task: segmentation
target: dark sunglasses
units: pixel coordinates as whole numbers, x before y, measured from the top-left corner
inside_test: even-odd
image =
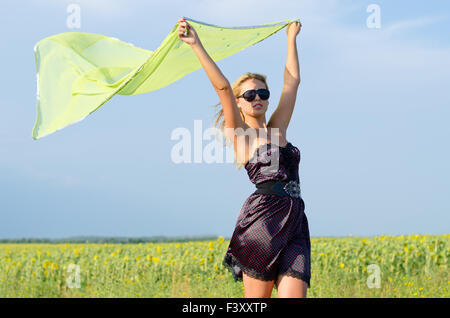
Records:
[[[266,100],[270,97],[270,93],[269,90],[265,89],[260,89],[256,90],[252,89],[254,90],[249,90],[243,93],[242,95],[238,96],[238,98],[243,97],[245,100],[250,102],[254,100],[255,99],[257,94],[259,95],[259,96],[262,100]]]

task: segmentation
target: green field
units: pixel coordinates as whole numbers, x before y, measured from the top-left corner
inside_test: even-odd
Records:
[[[229,241],[220,237],[213,241],[124,244],[0,244],[0,297],[170,297],[243,297],[243,282],[234,282],[231,273],[221,264]],[[450,235],[425,235],[331,238],[312,238],[312,270],[311,287],[308,291],[308,297],[443,297],[448,298],[450,281],[448,275],[449,247]],[[370,284],[376,281],[369,278],[377,273],[371,271],[370,264],[375,264],[379,270],[379,288]],[[275,288],[271,297],[277,297]],[[79,286],[76,279],[78,275]]]

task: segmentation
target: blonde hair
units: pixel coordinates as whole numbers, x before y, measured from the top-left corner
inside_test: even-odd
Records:
[[[241,92],[241,87],[244,82],[251,79],[261,80],[265,85],[268,90],[269,88],[267,82],[267,76],[262,74],[256,73],[247,72],[239,77],[232,85],[232,91],[235,98],[239,96]],[[224,130],[225,126],[225,121],[224,112],[221,103],[217,103],[219,104],[214,105],[218,110],[215,115],[216,119],[214,123],[214,127],[219,129],[220,133],[225,136]],[[239,170],[243,165],[237,162],[236,153],[234,155],[234,162],[237,166]],[[232,144],[235,141],[225,137],[224,139],[226,145]],[[245,117],[241,109],[239,107],[242,119],[245,123]]]

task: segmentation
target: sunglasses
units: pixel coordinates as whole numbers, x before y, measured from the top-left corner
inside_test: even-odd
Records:
[[[270,97],[270,93],[269,90],[265,89],[260,89],[256,90],[252,89],[254,90],[249,90],[243,93],[242,95],[238,96],[238,98],[243,97],[245,100],[250,102],[254,100],[255,99],[257,94],[259,95],[259,96],[262,100],[266,100]]]

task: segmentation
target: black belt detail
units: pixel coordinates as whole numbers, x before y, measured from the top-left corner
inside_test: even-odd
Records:
[[[255,185],[257,189],[254,193],[265,194],[275,194],[281,196],[285,196],[289,195],[292,197],[301,197],[300,192],[300,187],[298,183],[294,180],[283,181],[277,180],[270,180]]]

